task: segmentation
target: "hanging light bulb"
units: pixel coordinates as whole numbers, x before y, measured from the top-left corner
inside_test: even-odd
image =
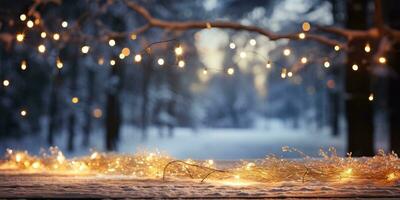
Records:
[[[31,20],[29,20],[26,25],[27,25],[28,28],[32,28],[34,26],[34,22]]]
[[[229,45],[230,50],[231,49],[235,49],[236,47],[235,43],[231,42]]]
[[[81,52],[84,54],[87,54],[89,52],[90,48],[90,47],[86,45],[81,48]]]
[[[356,71],[358,70],[358,65],[357,64],[353,64],[352,67],[353,70]]]
[[[324,64],[323,64],[325,68],[329,68],[330,66],[330,65],[329,61],[325,61]]]
[[[46,32],[41,32],[41,35],[40,33],[41,38],[44,38],[42,39],[46,38],[47,35]]]
[[[24,109],[20,111],[20,115],[23,117],[25,117],[27,115],[27,111]]]
[[[121,54],[120,52],[119,57],[121,60],[125,58],[125,56],[122,52]]]
[[[100,57],[98,60],[98,64],[101,65],[105,64],[104,63],[104,58]]]
[[[304,64],[306,64],[308,60],[307,57],[302,57],[301,59],[301,63]]]
[[[311,29],[311,26],[309,22],[303,22],[302,27],[303,31],[307,32],[308,31]]]
[[[108,43],[110,44],[108,45],[112,47],[115,46],[116,43],[114,39],[110,39]]]
[[[159,58],[157,61],[158,65],[162,66],[162,64],[163,66],[165,62],[163,58]]]
[[[185,65],[185,61],[181,60],[178,62],[178,66],[181,68],[183,68]]]
[[[75,96],[71,98],[71,102],[74,104],[80,103],[79,102],[79,98]]]
[[[304,38],[305,40],[306,34],[302,32],[303,33],[299,33],[298,37],[299,35],[299,39],[303,40]]]
[[[135,62],[138,62],[136,63],[141,62],[142,58],[143,57],[139,54],[136,54],[134,58]]]
[[[68,26],[68,22],[67,21],[63,21],[61,24],[61,25],[63,28],[67,28]]]
[[[16,39],[18,42],[22,42],[24,39],[25,35],[22,33],[20,33],[16,35]]]
[[[10,85],[10,81],[6,79],[4,80],[3,81],[3,85],[4,87],[8,87]]]
[[[271,68],[272,64],[271,66],[271,61],[268,60],[266,66],[267,69]]]
[[[21,69],[22,71],[23,69],[23,71],[27,69],[27,64],[25,60],[24,59],[21,63],[21,67],[20,65]]]
[[[121,52],[124,56],[129,56],[130,54],[130,49],[126,47],[122,49]]]
[[[285,68],[283,68],[281,72],[281,78],[284,79],[286,78],[287,73],[287,69]]]
[[[204,68],[203,70],[203,74],[206,75],[208,74],[208,72],[207,68]]]
[[[230,67],[227,69],[227,74],[229,75],[233,75],[235,71],[234,68]]]
[[[251,39],[249,42],[251,46],[255,46],[257,42],[256,41],[255,39]]]
[[[183,54],[183,48],[180,46],[179,46],[175,48],[175,53],[178,57],[179,56]]]
[[[373,101],[374,100],[374,96],[373,93],[371,93],[368,98],[369,101]]]
[[[372,50],[371,49],[369,42],[368,44],[367,42],[364,48],[364,51],[368,53]]]
[[[116,64],[116,61],[112,59],[111,61],[110,59],[110,65],[113,66]]]
[[[339,45],[335,45],[334,48],[335,51],[339,51],[340,50],[340,46]]]
[[[246,52],[242,51],[242,53],[241,51],[239,55],[240,57],[240,58],[244,59],[244,58],[248,57],[247,56]]]
[[[287,48],[283,50],[283,54],[286,56],[289,56],[291,54],[291,50],[288,48]]]
[[[60,59],[61,58],[57,58],[56,65],[56,66],[58,69],[62,69],[63,68],[63,64]]]
[[[293,76],[293,74],[290,70],[287,74],[287,75],[289,78]]]
[[[380,57],[379,57],[378,61],[380,62],[378,63],[385,64],[386,62],[386,58],[382,56]]]
[[[56,34],[53,34],[53,39],[57,41],[60,39],[60,35],[58,33],[54,33]]]
[[[46,49],[45,45],[41,44],[38,46],[38,50],[40,53],[44,53],[46,50]]]
[[[28,18],[27,17],[25,14],[21,14],[20,16],[20,20],[23,21],[24,21]]]
[[[131,38],[130,36],[131,40],[136,40],[137,39],[137,35],[135,34],[131,34]]]

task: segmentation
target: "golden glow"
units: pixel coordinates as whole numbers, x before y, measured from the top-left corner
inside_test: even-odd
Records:
[[[372,50],[371,49],[369,42],[368,44],[367,42],[364,48],[364,51],[368,53]]]
[[[41,38],[44,38],[42,39],[46,38],[47,35],[46,32],[41,32],[41,35],[40,33]]]
[[[239,55],[240,57],[240,58],[244,59],[244,58],[248,57],[247,56],[246,52],[242,51],[242,53],[241,51]]]
[[[116,64],[116,61],[112,59],[111,61],[110,59],[110,65],[113,66]]]
[[[255,39],[251,39],[249,42],[251,46],[255,46],[257,42],[256,41]]]
[[[32,28],[34,25],[33,21],[29,20],[26,25],[27,25],[28,28]]]
[[[271,65],[272,67],[271,61],[267,61],[266,67],[267,69],[271,68]]]
[[[305,39],[306,38],[306,34],[302,32],[303,33],[299,33],[298,37],[299,35],[299,39]]]
[[[311,29],[311,26],[309,22],[303,22],[302,27],[303,31],[307,32],[308,31]]]
[[[120,53],[119,56],[120,59],[124,59],[125,57],[126,56],[122,53]]]
[[[110,39],[108,42],[109,46],[113,47],[113,45],[114,47],[116,43],[114,39]]]
[[[134,58],[135,62],[141,62],[142,58],[143,57],[139,54],[136,54]]]
[[[25,14],[21,14],[20,16],[20,20],[23,21],[24,21],[28,18],[27,17]]]
[[[208,74],[208,72],[207,68],[204,68],[203,70],[203,74],[206,75]]]
[[[386,58],[381,56],[382,57],[379,57],[378,61],[380,62],[378,63],[385,64],[386,62]]]
[[[183,48],[180,46],[179,46],[175,48],[175,53],[178,57],[179,56],[183,54]]]
[[[212,27],[211,23],[207,22],[206,24],[206,28],[209,29],[213,28]]]
[[[46,50],[46,49],[45,45],[42,44],[38,46],[38,50],[40,53],[44,53]]]
[[[39,169],[41,165],[39,161],[35,161],[32,165],[32,168],[35,169]]]
[[[389,181],[393,181],[398,179],[398,178],[395,173],[391,172],[393,173],[388,174],[387,177],[388,182]]]
[[[130,49],[126,47],[122,49],[121,53],[125,56],[129,56],[130,54]]]
[[[289,56],[291,54],[291,50],[289,48],[285,48],[283,51],[283,55],[285,56]]]
[[[63,68],[63,64],[60,59],[61,58],[57,58],[56,62],[56,66],[58,69],[62,69]]]
[[[374,100],[374,96],[373,93],[371,93],[368,98],[369,101],[373,101]]]
[[[72,97],[71,100],[72,103],[75,104],[79,103],[79,98],[77,97]]]
[[[23,158],[22,154],[18,153],[15,155],[15,161],[17,162],[21,162],[22,160],[22,156]]]
[[[335,45],[334,48],[335,51],[339,51],[340,50],[340,46],[339,45]]]
[[[137,35],[135,34],[131,34],[130,38],[132,39],[130,40],[136,40],[137,39]]]
[[[23,69],[23,71],[27,69],[27,64],[25,60],[22,61],[20,67],[22,71]]]
[[[165,62],[163,58],[159,58],[157,61],[158,65],[162,66],[162,64],[163,66]]]
[[[68,26],[68,22],[67,21],[63,21],[61,24],[61,25],[63,28],[67,28]]]
[[[92,113],[93,117],[97,118],[101,118],[103,114],[102,115],[102,110],[99,108],[95,108]]]
[[[227,74],[229,75],[233,75],[235,71],[234,68],[231,67],[227,69]]]
[[[301,63],[304,64],[306,64],[308,61],[307,57],[302,57],[301,59]]]
[[[81,48],[81,52],[84,54],[87,54],[89,52],[90,48],[90,47],[86,45]]]
[[[25,35],[21,33],[20,33],[16,35],[16,39],[18,42],[22,42],[24,39]]]
[[[100,57],[98,60],[98,64],[101,65],[105,64],[104,63],[104,58]]]
[[[230,50],[231,49],[235,49],[236,47],[235,43],[231,42],[229,45]]]
[[[357,64],[353,64],[352,67],[353,70],[356,71],[357,71],[359,67],[358,66]]]
[[[54,33],[56,34],[53,34],[53,39],[57,41],[60,39],[60,35],[58,33]]]
[[[21,110],[20,113],[21,116],[24,117],[27,115],[27,111],[25,110]]]
[[[330,66],[330,62],[329,61],[325,61],[323,64],[325,68],[329,68]]]
[[[281,72],[281,78],[284,79],[286,78],[287,74],[287,69],[285,68],[283,68]]]
[[[185,61],[181,60],[178,62],[178,66],[181,68],[183,68],[185,65]]]
[[[287,74],[287,75],[289,78],[293,76],[293,73],[289,71]]]
[[[4,87],[8,87],[10,83],[10,81],[6,79],[7,80],[3,80],[3,85]]]
[[[35,19],[34,23],[35,25],[39,25],[40,23],[40,19],[36,18],[38,19]]]

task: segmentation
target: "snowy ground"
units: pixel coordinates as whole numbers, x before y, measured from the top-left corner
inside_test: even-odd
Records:
[[[322,131],[304,127],[298,129],[294,129],[278,121],[272,121],[262,126],[254,129],[213,129],[201,128],[194,130],[187,128],[179,128],[175,129],[173,136],[168,135],[167,131],[160,135],[156,128],[150,128],[146,137],[142,136],[141,131],[131,126],[124,126],[122,130],[122,134],[119,146],[119,152],[126,153],[133,153],[139,149],[144,149],[150,151],[159,150],[179,159],[193,158],[194,159],[212,159],[221,160],[244,159],[254,159],[263,158],[269,154],[281,155],[287,158],[292,158],[299,155],[293,154],[282,154],[281,147],[286,146],[294,147],[310,155],[317,156],[318,152],[321,147],[326,148],[333,145],[338,151],[339,155],[345,155],[345,137],[332,137],[326,130]],[[0,151],[5,152],[6,148],[25,150],[35,154],[39,153],[41,147],[47,148],[45,133],[43,135],[26,137],[21,140],[17,140],[13,139],[0,142]],[[81,146],[81,138],[78,136],[75,141],[76,151],[72,153],[65,152],[66,140],[66,133],[56,136],[56,145],[68,156],[82,155],[89,153],[89,149]],[[103,141],[104,135],[102,131],[97,131],[91,135],[91,146],[97,150],[103,150]]]

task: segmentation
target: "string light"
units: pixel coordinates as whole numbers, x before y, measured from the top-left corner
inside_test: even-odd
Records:
[[[289,56],[291,54],[291,50],[287,48],[283,50],[283,54],[286,56]]]
[[[104,57],[103,59],[102,57],[98,59],[98,63],[99,65],[103,65],[104,63]]]
[[[235,71],[234,68],[231,67],[227,69],[227,74],[229,75],[233,75]]]
[[[301,60],[300,60],[302,64],[306,64],[308,60],[307,57],[302,57]]]
[[[181,59],[178,63],[178,65],[181,69],[182,68],[185,66],[185,62],[182,60]]]
[[[371,93],[368,98],[369,101],[373,101],[374,100],[374,96],[373,93]]]
[[[298,37],[299,35],[299,39],[303,39],[301,40],[305,39],[306,35],[306,34],[302,32],[303,33],[299,33]]]
[[[38,46],[38,50],[40,53],[44,53],[46,50],[46,49],[45,45],[41,44]]]
[[[235,43],[231,42],[229,45],[230,50],[231,49],[235,49],[236,47]]]
[[[36,19],[35,19],[34,23],[35,25],[39,25],[40,23],[40,19],[38,18]]]
[[[162,66],[162,64],[163,66],[165,62],[163,58],[159,58],[157,61],[158,65]]]
[[[255,39],[251,39],[249,42],[251,46],[255,46],[257,42],[256,41]]]
[[[357,64],[353,64],[352,67],[353,71],[357,71],[358,69],[358,65]]]
[[[335,45],[334,48],[335,51],[339,51],[340,50],[340,46],[339,45]]]
[[[139,63],[140,61],[141,63],[142,58],[143,57],[139,54],[136,54],[134,58],[135,62]]]
[[[246,52],[242,51],[242,53],[241,51],[239,55],[240,57],[240,58],[244,59],[244,58],[248,57],[247,56]]]
[[[309,22],[303,22],[302,27],[303,31],[307,32],[308,31],[311,29],[311,26]]]
[[[378,61],[380,62],[378,63],[385,64],[386,62],[386,58],[381,56],[382,57],[379,57]]]
[[[266,66],[267,69],[271,68],[271,61],[268,60]]]
[[[63,21],[61,24],[61,25],[63,28],[67,28],[68,26],[68,22],[67,21]]]
[[[286,78],[287,73],[287,69],[285,68],[283,68],[281,72],[281,78],[284,79]]]
[[[175,53],[178,57],[179,56],[183,54],[183,48],[180,46],[179,46],[175,48]]]
[[[3,85],[4,87],[8,87],[10,85],[10,81],[6,79],[4,80],[3,81]]]
[[[63,64],[60,59],[61,58],[57,58],[56,62],[56,66],[58,69],[62,69],[63,68]]]
[[[125,56],[129,56],[130,54],[130,49],[126,47],[122,49],[121,53]]]
[[[20,20],[23,21],[24,21],[28,18],[27,17],[25,14],[21,14],[20,16]]]
[[[110,65],[113,66],[116,64],[116,61],[112,59],[111,61],[110,59]]]
[[[87,54],[89,52],[90,48],[90,47],[86,45],[81,48],[81,52],[84,54]]]
[[[132,39],[130,40],[136,40],[137,39],[137,35],[135,34],[131,34],[130,38]]]
[[[95,108],[92,113],[93,117],[97,118],[101,118],[102,116],[102,110],[99,108]]]
[[[24,117],[27,115],[27,111],[25,110],[21,110],[20,113],[21,116]]]
[[[323,64],[325,68],[329,68],[330,66],[330,65],[329,61],[325,61],[324,64]]]
[[[54,33],[56,34],[53,34],[53,39],[57,41],[60,39],[60,35],[58,33]]]
[[[293,76],[293,74],[290,70],[287,74],[287,75],[289,78]]]
[[[42,39],[46,38],[47,35],[46,32],[41,32],[41,35],[40,33],[41,38],[44,38]]]
[[[116,43],[114,39],[110,39],[108,42],[109,46],[113,47],[113,45],[114,47]]]
[[[28,28],[32,28],[34,25],[33,21],[30,20],[26,22],[28,23],[26,24]]]
[[[27,64],[25,60],[22,61],[20,67],[22,71],[23,69],[23,71],[27,69]]]
[[[20,33],[16,35],[16,38],[18,42],[22,42],[24,39],[25,35],[22,33]]]
[[[204,68],[203,70],[203,74],[206,75],[208,74],[208,72],[207,68]]]
[[[121,60],[125,58],[125,56],[122,52],[121,54],[120,52],[119,57]]]
[[[364,48],[364,51],[368,53],[372,50],[371,49],[369,42],[368,44],[367,42]]]
[[[74,97],[71,98],[71,102],[74,104],[75,104],[79,103],[79,98],[74,96]]]

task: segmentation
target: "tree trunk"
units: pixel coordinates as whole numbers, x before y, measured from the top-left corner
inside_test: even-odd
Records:
[[[348,135],[348,152],[352,152],[352,155],[357,156],[370,156],[374,154],[373,147],[373,113],[372,104],[368,99],[370,92],[370,74],[367,68],[369,67],[362,63],[365,58],[365,52],[359,50],[364,48],[367,41],[363,40],[354,40],[349,42],[349,48],[353,50],[348,51],[346,69],[346,91],[347,95],[346,100],[346,111]],[[347,5],[347,27],[354,29],[365,29],[367,26],[367,1],[361,0],[350,0]],[[354,71],[352,68],[353,63],[358,65],[358,70]]]
[[[94,89],[95,73],[92,69],[88,69],[87,74],[87,78],[88,96],[87,101],[85,107],[85,119],[86,117],[84,128],[83,126],[84,132],[82,144],[84,147],[88,147],[90,143],[90,135],[92,124],[92,109],[94,98]]]
[[[117,150],[117,142],[119,138],[119,134],[121,122],[121,115],[119,97],[120,87],[121,83],[119,71],[122,66],[117,60],[117,65],[113,66],[111,74],[110,80],[117,80],[111,87],[108,92],[107,96],[106,109],[106,114],[105,118],[106,122],[106,138],[105,136],[106,144],[106,151],[113,151]]]
[[[58,92],[61,84],[61,74],[58,70],[54,78],[50,94],[49,116],[48,130],[47,141],[50,146],[54,145],[54,135],[57,128],[57,118],[61,116],[58,116],[58,110],[59,96]]]

